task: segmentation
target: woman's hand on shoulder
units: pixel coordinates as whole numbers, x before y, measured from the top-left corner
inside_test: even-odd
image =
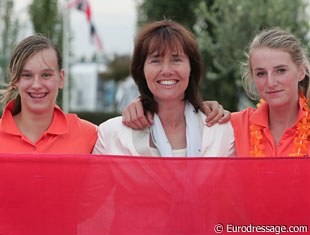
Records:
[[[138,129],[143,129],[153,124],[153,118],[152,114],[148,112],[145,116],[143,108],[140,98],[136,98],[136,99],[129,103],[122,113],[122,120],[123,124],[133,129],[140,130]]]
[[[216,101],[205,101],[203,102],[204,106],[204,111],[207,117],[205,121],[206,121],[207,126],[211,126],[215,124],[216,123],[222,124],[228,122],[230,119],[231,113],[223,108],[223,106]]]
[[[133,129],[139,130],[148,127],[153,124],[153,116],[149,112],[145,115],[142,104],[140,98],[137,98],[130,103],[129,103],[122,113],[122,120],[123,124]],[[225,123],[229,121],[231,116],[231,113],[223,108],[223,106],[216,101],[204,101],[204,111],[207,117],[206,122],[207,126],[211,126],[217,123],[221,123],[219,124]]]

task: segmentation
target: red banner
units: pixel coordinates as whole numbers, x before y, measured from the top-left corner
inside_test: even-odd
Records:
[[[285,234],[305,234],[310,225],[310,158],[161,158],[83,155],[0,155],[0,234],[21,235],[100,235],[104,234],[141,235],[162,234],[167,235],[234,234],[250,233],[265,234],[279,234],[285,230]]]

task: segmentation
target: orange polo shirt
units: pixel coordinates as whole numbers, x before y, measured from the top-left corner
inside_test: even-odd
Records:
[[[296,126],[299,121],[304,117],[305,113],[302,109],[301,102],[298,117],[295,123],[291,128],[287,129],[281,138],[277,146],[276,146],[271,132],[269,128],[268,113],[268,104],[263,102],[258,109],[248,108],[240,112],[232,113],[231,121],[234,131],[235,139],[236,155],[242,157],[249,156],[250,146],[250,133],[249,128],[251,124],[255,124],[264,128],[262,130],[263,138],[262,143],[265,147],[265,156],[287,156],[292,152],[294,143],[294,139],[296,135]],[[308,142],[308,155],[310,155],[310,139]]]
[[[5,108],[1,119],[0,120],[0,153],[59,153],[64,154],[68,153],[73,154],[87,154],[91,153],[97,138],[97,127],[93,124],[79,118],[74,114],[65,114],[56,104],[54,110],[54,116],[50,126],[34,144],[25,136],[21,132],[14,121],[11,111],[13,107],[14,101],[11,101]]]

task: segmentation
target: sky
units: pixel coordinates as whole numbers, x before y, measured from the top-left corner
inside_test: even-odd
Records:
[[[133,39],[135,34],[136,16],[136,11],[135,0],[88,0],[92,11],[92,18],[97,32],[103,43],[103,53],[107,55],[120,54],[129,54],[132,52],[133,44]],[[71,47],[75,58],[79,58],[83,56],[90,58],[97,50],[96,46],[90,41],[89,25],[86,20],[85,14],[79,10],[71,9],[69,13],[70,25],[73,35],[73,39],[71,43]],[[23,24],[24,31],[22,33],[22,37],[27,36],[32,33],[30,21],[27,15],[27,7],[32,0],[14,0],[15,10],[20,19]]]

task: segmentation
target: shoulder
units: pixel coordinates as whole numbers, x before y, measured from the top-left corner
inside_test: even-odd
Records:
[[[69,113],[71,114],[65,114],[66,118],[68,122],[68,124],[74,124],[84,127],[96,128],[96,125],[86,120],[80,118],[75,114]]]
[[[249,116],[253,114],[256,110],[256,108],[250,107],[249,107],[245,109],[237,112],[233,112],[231,115],[232,119],[235,118],[235,119],[238,118],[246,116]]]
[[[206,127],[210,133],[211,132],[216,133],[216,135],[222,134],[225,135],[229,134],[230,136],[233,132],[233,128],[231,123],[230,121],[222,124],[219,124],[217,123],[210,127]]]
[[[75,114],[64,114],[66,118],[67,122],[67,127],[68,125],[69,132],[80,133],[81,133],[87,137],[87,138],[91,136],[94,138],[97,138],[97,126],[94,124],[86,120],[80,118]]]
[[[100,124],[98,128],[98,133],[99,137],[108,136],[112,140],[113,138],[118,139],[123,139],[126,141],[128,141],[133,138],[142,138],[142,136],[149,134],[149,128],[145,128],[140,130],[136,130],[129,127],[123,124],[122,120],[122,116],[117,116],[119,117],[112,118]]]
[[[108,130],[117,130],[123,128],[124,126],[122,122],[122,118],[123,117],[119,116],[117,117],[116,117],[109,119],[106,121],[100,124],[98,129],[101,130],[103,129]]]
[[[128,133],[130,133],[134,130],[126,126],[122,123],[122,118],[121,116],[117,116],[117,117],[112,118],[100,124],[98,128],[98,133],[102,135],[102,134],[111,136],[115,136],[120,135],[125,136],[127,132]]]
[[[256,109],[252,107],[250,107],[243,110],[237,112],[233,112],[231,115],[231,122],[234,128],[236,127],[240,127],[248,122],[251,116],[255,113]]]
[[[210,139],[208,140],[214,139],[221,140],[219,139],[233,140],[234,138],[234,134],[231,122],[230,121],[226,123],[220,124],[217,123],[210,127],[206,126],[204,122],[206,116],[203,114],[199,114],[200,117],[203,122],[203,139]]]
[[[210,127],[206,126],[204,122],[206,116],[203,114],[199,114],[204,125],[203,124],[202,145],[202,156],[233,156],[235,151],[234,146],[234,132],[231,123],[229,122],[223,124],[219,124],[217,123]]]
[[[201,122],[202,120],[203,122],[205,131],[223,131],[232,130],[232,126],[230,122],[222,123],[224,124],[219,124],[217,123],[210,127],[209,127],[204,124],[206,119],[206,115],[203,113],[199,111],[197,115],[199,116]]]
[[[98,154],[104,154],[129,155],[133,155],[134,151],[133,150],[132,129],[126,126],[122,122],[122,117],[120,116],[118,117],[112,118],[100,124],[98,128],[98,139],[94,148],[93,153]]]

